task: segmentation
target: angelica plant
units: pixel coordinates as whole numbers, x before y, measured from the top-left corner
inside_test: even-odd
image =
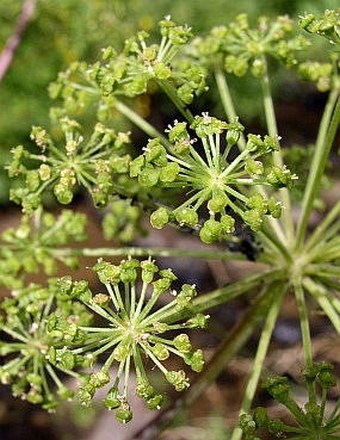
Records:
[[[9,175],[22,180],[11,194],[12,200],[21,206],[25,216],[21,227],[4,232],[1,254],[0,282],[29,304],[31,296],[25,291],[26,274],[44,267],[48,276],[53,272],[57,260],[73,267],[85,256],[98,259],[93,268],[105,289],[94,294],[87,280],[73,280],[69,272],[42,288],[51,302],[32,315],[29,307],[22,312],[25,325],[11,319],[11,308],[4,306],[3,330],[13,341],[3,340],[2,351],[5,358],[5,382],[14,362],[13,381],[38,362],[41,376],[46,369],[59,390],[56,368],[79,378],[78,400],[87,405],[92,401],[98,388],[108,386],[104,405],[115,413],[120,422],[126,423],[133,417],[128,398],[132,370],[136,378],[136,392],[153,410],[161,407],[163,396],[152,386],[152,363],[176,390],[185,392],[177,407],[190,406],[225,367],[228,361],[258,327],[262,327],[253,366],[240,408],[242,424],[250,411],[274,329],[285,297],[294,296],[300,321],[306,371],[313,370],[312,340],[310,333],[310,309],[318,309],[330,322],[336,333],[340,331],[339,304],[340,250],[339,226],[340,202],[331,207],[314,230],[309,230],[309,223],[339,124],[339,11],[327,11],[320,19],[309,14],[300,18],[299,25],[287,16],[274,19],[261,18],[254,29],[243,14],[233,23],[215,28],[206,36],[194,38],[189,27],[176,25],[169,16],[160,22],[160,42],[154,44],[144,32],[128,40],[120,54],[110,47],[103,50],[102,58],[95,63],[77,62],[61,73],[49,89],[51,97],[59,100],[59,107],[52,112],[59,122],[65,140],[55,140],[46,129],[34,128],[31,136],[40,151],[19,147],[13,149],[13,161],[8,165]],[[306,182],[298,185],[302,197],[297,221],[293,212],[295,175],[284,162],[281,145],[284,140],[277,121],[271,92],[270,69],[272,59],[304,80],[311,80],[328,96],[315,145],[309,155],[311,162]],[[134,247],[74,247],[71,242],[84,240],[83,218],[64,214],[57,221],[44,207],[44,195],[52,192],[60,204],[70,204],[77,190],[90,193],[96,208],[107,208],[103,223],[103,238],[126,242],[139,230],[140,208],[148,215],[151,228],[162,229],[167,225],[196,234],[205,245],[201,250]],[[171,269],[158,269],[154,257],[185,257],[243,261],[250,254],[230,251],[229,241],[237,248],[239,229],[248,230],[256,238],[255,273],[211,292],[197,294],[196,287],[185,283],[177,292],[170,287],[176,278]],[[209,310],[244,295],[252,297],[248,308],[232,330],[227,329],[220,347],[203,369],[203,347],[192,349],[189,332],[195,328],[205,328]],[[266,129],[262,134],[249,133],[240,109],[235,106],[229,84],[230,75],[236,75],[241,82],[248,69],[259,83]],[[137,100],[157,90],[172,103],[177,113],[164,127],[156,127],[138,113]],[[323,37],[330,53],[330,63],[308,60],[309,35]],[[195,104],[210,89],[214,89],[220,98],[224,114],[216,115],[209,108],[197,113]],[[129,145],[130,134],[113,130],[117,113],[147,136]],[[169,355],[175,355],[200,375],[191,387],[185,367],[175,370],[168,366]],[[80,121],[83,114],[94,110],[98,120],[89,139],[82,135]],[[26,379],[19,394],[26,399],[31,383]],[[241,427],[236,425],[231,440],[239,440],[242,435]],[[44,350],[37,354],[35,339],[44,340]],[[99,318],[99,324],[84,323],[89,315]],[[27,355],[22,342],[35,347]],[[108,260],[123,255],[120,265]],[[60,363],[66,357],[71,361],[65,369]],[[37,392],[42,404],[45,400],[40,387]],[[75,338],[68,337],[72,327]]]

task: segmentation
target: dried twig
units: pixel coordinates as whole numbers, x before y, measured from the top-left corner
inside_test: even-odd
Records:
[[[20,43],[28,24],[31,19],[35,9],[36,4],[36,0],[25,0],[24,4],[23,4],[21,13],[16,25],[14,33],[10,37],[7,42],[3,50],[0,55],[0,82],[2,81],[6,74],[11,64],[16,50]]]

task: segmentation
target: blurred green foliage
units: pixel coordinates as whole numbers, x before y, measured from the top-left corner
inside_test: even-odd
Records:
[[[38,0],[33,18],[29,24],[9,70],[0,87],[0,205],[7,203],[9,183],[3,167],[8,158],[11,147],[26,142],[32,125],[48,126],[50,101],[47,92],[47,85],[71,62],[80,58],[90,61],[96,58],[101,48],[109,44],[120,48],[126,37],[134,33],[137,28],[151,31],[154,25],[163,17],[169,14],[179,23],[187,23],[192,27],[194,32],[205,32],[211,27],[225,23],[239,13],[247,12],[250,17],[257,17],[261,14],[269,15],[288,14],[295,16],[304,11],[319,12],[327,8],[336,7],[336,0],[278,0],[266,1],[240,0],[236,2],[221,0],[213,0],[209,2],[205,0],[164,0],[156,2],[143,0],[68,0]],[[23,4],[23,0],[0,0],[0,52],[13,32]]]

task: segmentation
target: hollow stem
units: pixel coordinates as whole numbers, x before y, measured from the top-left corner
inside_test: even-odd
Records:
[[[233,328],[231,332],[227,333],[226,337],[206,367],[197,379],[181,398],[178,399],[174,406],[165,410],[159,417],[161,422],[173,417],[184,409],[190,407],[202,394],[225,368],[228,362],[235,354],[246,342],[253,333],[259,324],[266,315],[273,300],[272,294],[263,294],[258,297],[244,315]]]
[[[316,245],[320,243],[325,237],[325,233],[329,232],[329,227],[336,219],[340,214],[340,200],[333,207],[318,226],[310,236],[305,245],[303,250],[308,251]],[[339,226],[335,230],[336,233]]]
[[[244,254],[236,252],[230,252],[226,250],[221,251],[216,249],[202,250],[192,250],[168,248],[149,248],[127,247],[122,248],[84,248],[78,249],[66,248],[53,250],[53,254],[57,257],[74,256],[101,257],[108,256],[112,257],[119,256],[148,257],[151,255],[155,257],[187,257],[217,260],[246,260],[246,256]]]
[[[193,116],[190,111],[186,108],[183,102],[179,97],[176,90],[169,82],[163,81],[157,81],[158,84],[166,94],[174,105],[175,105],[179,112],[183,115],[186,120],[190,123],[194,120]]]
[[[340,320],[338,312],[334,308],[327,296],[327,290],[321,285],[315,282],[309,277],[305,277],[302,281],[304,286],[318,303],[321,308],[327,316],[333,325],[338,334],[340,334]]]
[[[265,73],[261,80],[262,89],[263,93],[263,102],[268,133],[272,137],[279,139],[278,135],[278,131],[274,107],[268,74],[267,67]],[[283,204],[284,204],[283,217],[284,223],[286,228],[286,232],[288,240],[288,243],[292,244],[294,237],[294,227],[292,219],[292,215],[291,202],[289,192],[287,188],[282,188],[280,192]],[[283,166],[283,161],[281,151],[275,151],[273,154],[273,161],[276,166]]]
[[[255,357],[251,374],[249,378],[240,410],[239,417],[244,413],[248,413],[251,407],[262,371],[264,361],[268,351],[269,345],[275,325],[280,309],[283,297],[286,289],[279,284],[276,287],[271,285],[266,288],[267,292],[271,289],[275,290],[276,294],[273,299],[273,302],[270,307],[268,313],[265,324],[261,332],[261,335]],[[242,430],[238,425],[232,433],[231,440],[240,440],[242,436]]]
[[[306,363],[307,367],[311,367],[313,363],[312,358],[312,348],[310,332],[309,323],[306,304],[303,290],[302,285],[300,279],[294,283],[294,290],[298,308],[300,320],[300,325],[301,329],[302,339],[305,356]]]
[[[187,312],[185,311],[177,312],[172,310],[162,315],[162,320],[168,324],[177,321],[180,319],[184,319],[192,315],[192,313],[197,313],[204,312],[229,301],[237,297],[258,287],[263,282],[271,283],[273,281],[282,279],[285,273],[285,269],[276,269],[274,270],[266,271],[253,275],[224,287],[215,290],[204,295],[201,295],[193,300],[192,305],[192,310]]]
[[[164,145],[169,146],[169,142],[159,131],[133,110],[122,102],[118,100],[115,100],[114,105],[117,111],[118,111],[122,114],[145,133],[149,136],[153,138],[157,137],[161,140]]]
[[[215,78],[217,86],[223,107],[229,122],[231,122],[237,116],[229,88],[226,77],[221,68],[216,66],[215,69]],[[246,146],[245,136],[242,133],[237,144],[240,151],[244,150]]]
[[[318,193],[320,187],[320,183],[335,136],[339,125],[340,117],[340,109],[339,90],[333,90],[330,94],[323,114],[316,143],[316,146],[306,186],[302,203],[301,214],[297,228],[296,243],[296,248],[299,249],[302,245],[308,224],[309,219],[313,206],[314,201]]]

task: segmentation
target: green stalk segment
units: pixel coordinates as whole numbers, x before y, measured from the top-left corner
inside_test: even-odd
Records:
[[[312,163],[305,190],[302,205],[301,214],[297,228],[296,243],[296,247],[297,249],[301,248],[305,235],[314,201],[318,193],[320,187],[320,183],[328,158],[340,121],[340,109],[339,90],[334,90],[330,93],[321,122]]]
[[[243,413],[248,413],[251,407],[259,381],[265,358],[266,357],[270,342],[284,296],[286,292],[286,286],[279,284],[270,286],[265,290],[269,291],[271,288],[275,293],[272,304],[270,308],[262,331],[254,361],[252,371],[248,381],[240,411],[239,418]],[[242,436],[242,430],[238,425],[234,430],[230,440],[240,440]]]

